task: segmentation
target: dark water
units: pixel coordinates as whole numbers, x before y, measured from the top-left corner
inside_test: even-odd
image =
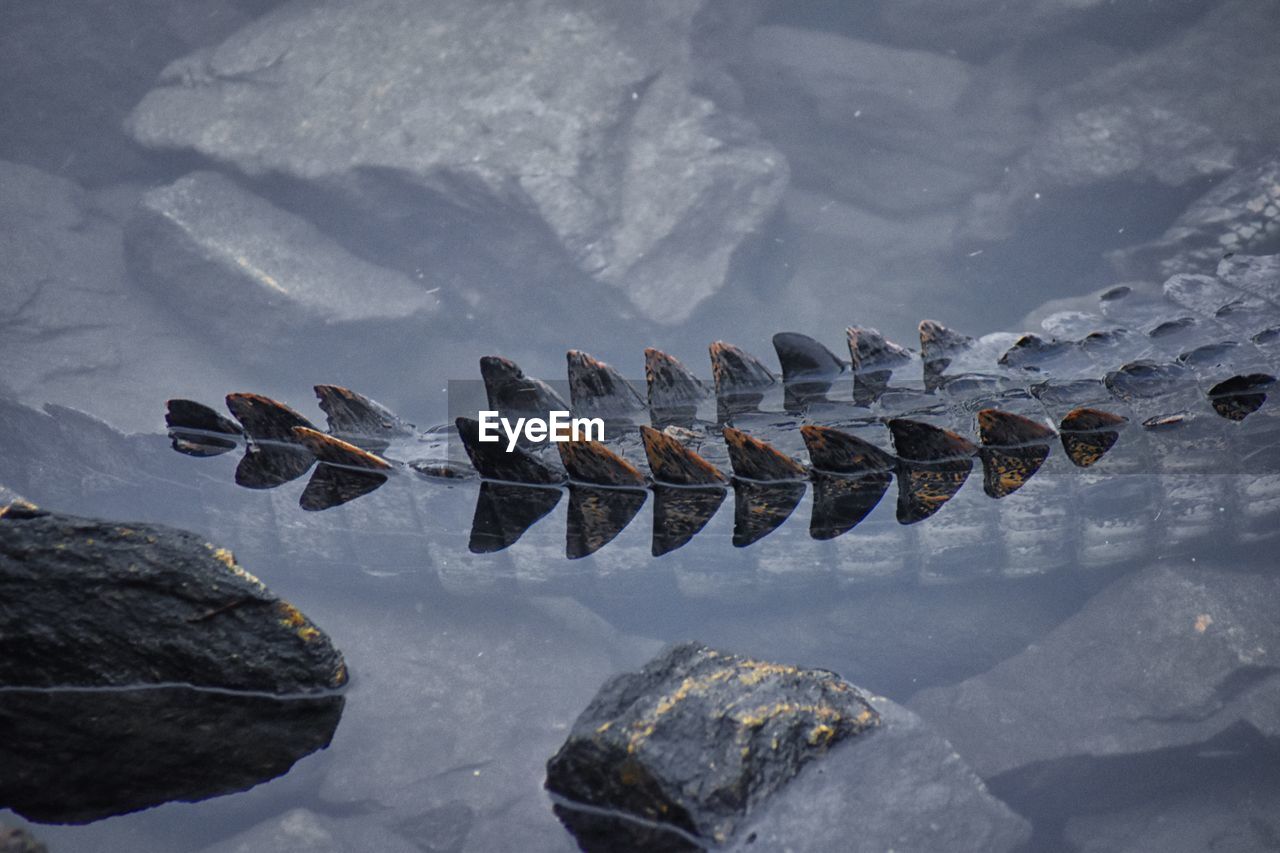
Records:
[[[824,668],[912,709],[945,734],[997,797],[1031,825],[1027,850],[1261,850],[1280,844],[1274,541],[1245,535],[1234,514],[1271,496],[1248,490],[1259,469],[1207,456],[1186,502],[1222,500],[1223,523],[1181,539],[1167,483],[1118,450],[1116,475],[1086,480],[1057,454],[1025,498],[1081,518],[1141,518],[1143,548],[1125,558],[1091,559],[1077,531],[1021,561],[1000,536],[1013,523],[971,483],[937,518],[907,529],[894,521],[892,492],[855,531],[826,543],[808,537],[812,489],[779,530],[747,549],[735,548],[732,495],[687,546],[653,558],[653,495],[612,543],[584,560],[564,559],[567,494],[512,547],[489,555],[469,551],[477,486],[397,477],[373,494],[317,514],[297,508],[306,478],[263,492],[233,486],[237,453],[202,461],[173,454],[162,435],[164,400],[178,395],[216,404],[227,391],[263,391],[321,421],[307,389],[317,381],[350,384],[425,427],[446,420],[449,382],[476,379],[479,355],[508,354],[534,376],[562,377],[564,349],[577,347],[638,376],[645,345],[672,352],[705,377],[704,347],[723,338],[764,356],[774,331],[804,330],[841,352],[844,326],[859,322],[910,344],[919,318],[934,317],[974,335],[1019,328],[1029,311],[1123,280],[1164,281],[1159,268],[1107,254],[1156,241],[1205,192],[1280,155],[1280,122],[1256,105],[1280,103],[1279,18],[1269,4],[1184,2],[1164,11],[1143,3],[971,3],[963,16],[930,2],[760,4],[751,12],[712,2],[684,33],[695,71],[651,34],[625,43],[641,68],[680,69],[683,90],[715,101],[711,123],[727,146],[764,144],[789,165],[752,229],[704,282],[647,301],[596,270],[584,233],[626,244],[664,211],[664,194],[644,192],[684,161],[675,153],[646,172],[635,165],[676,119],[618,118],[573,163],[584,193],[636,200],[597,214],[619,227],[555,233],[555,204],[535,188],[549,143],[523,135],[528,103],[552,103],[567,128],[579,80],[570,72],[512,106],[491,91],[487,71],[518,62],[511,53],[419,61],[500,118],[461,142],[508,170],[486,137],[508,135],[532,165],[508,198],[461,172],[409,189],[368,125],[340,121],[360,100],[206,124],[175,109],[167,146],[139,144],[129,116],[170,62],[268,23],[326,16],[326,4],[7,3],[0,13],[0,206],[1,390],[7,401],[77,407],[132,438],[80,424],[0,438],[7,487],[55,511],[182,525],[223,546],[331,635],[353,674],[333,743],[251,790],[70,826],[31,824],[0,810],[3,822],[27,826],[54,851],[575,850],[542,788],[546,762],[605,678],[639,666],[667,643],[695,639],[742,654]],[[215,206],[203,250],[228,239],[241,255],[212,276],[188,246],[144,217],[145,193],[208,169],[311,229],[277,266],[262,222]],[[355,41],[323,64],[279,32],[254,29],[265,42],[256,65],[234,58],[189,91],[228,103],[296,85],[298,62],[316,87],[395,52]],[[312,282],[388,279],[440,292],[437,314],[353,319],[340,287],[262,309],[237,278],[246,268],[294,270],[319,257]],[[671,280],[694,281],[695,246],[722,247],[736,171],[676,230],[644,246]],[[281,168],[257,153],[293,133],[296,118],[327,142]],[[423,27],[420,16],[370,3],[364,20]],[[549,58],[566,38],[555,30],[528,33],[528,54]],[[441,27],[475,27],[484,18],[439,2]],[[674,71],[638,79],[636,99],[652,105]],[[1263,228],[1239,252],[1275,252],[1277,233]],[[639,32],[645,27],[572,2],[562,5]],[[583,87],[583,115],[614,100]],[[418,61],[385,60],[391,84]],[[1007,701],[1008,730],[981,728]],[[445,144],[453,129],[439,125],[422,148]],[[406,108],[405,139],[424,127]],[[1213,273],[1201,257],[1183,269]],[[1216,645],[1186,645],[1196,631]]]

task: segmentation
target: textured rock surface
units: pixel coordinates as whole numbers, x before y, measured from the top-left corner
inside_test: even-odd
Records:
[[[334,818],[303,808],[295,808],[271,818],[227,840],[205,849],[204,853],[258,853],[263,850],[278,853],[350,853],[375,850],[384,853],[444,853],[458,849],[447,845],[448,838],[424,839],[421,845],[367,817]]]
[[[1271,604],[1280,593],[1280,577],[1199,567],[1158,565],[1116,581],[1037,644],[988,672],[953,686],[921,691],[910,706],[938,728],[984,778],[1036,762],[1073,756],[1106,756],[1140,752],[1200,742],[1243,722],[1270,736],[1280,734],[1280,682],[1275,661],[1280,642]]]
[[[143,153],[121,130],[123,118],[152,85],[156,74],[173,58],[226,37],[249,21],[252,14],[270,5],[272,0],[51,0],[47,2],[8,2],[0,6],[0,93],[0,159],[15,160],[98,186],[146,170]]]
[[[783,788],[760,814],[744,825],[731,849],[737,851],[780,850],[813,853],[836,850],[876,852],[887,851],[1009,851],[1021,849],[1031,834],[1027,822],[990,794],[945,739],[912,712],[882,697],[871,697],[871,705],[881,715],[878,730],[842,746]]]
[[[191,802],[246,789],[287,772],[301,757],[327,746],[341,715],[343,700],[340,696],[276,699],[264,696],[168,687],[131,690],[0,690],[0,724],[6,736],[0,740],[0,805],[38,822],[84,823],[173,801]]]
[[[1227,253],[1263,252],[1280,248],[1280,160],[1272,159],[1235,172],[1189,206],[1159,239],[1150,243],[1114,252],[1108,256],[1113,266],[1123,275],[1161,280],[1177,273],[1212,272]]]
[[[238,350],[266,346],[275,339],[307,338],[322,333],[325,326],[364,322],[370,331],[393,321],[403,321],[406,329],[424,330],[440,302],[423,284],[350,255],[304,220],[278,208],[215,172],[194,172],[172,184],[146,192],[126,234],[127,257],[137,280],[150,286],[159,297],[225,345],[234,344]]]
[[[114,686],[166,683],[283,693],[328,689],[343,685],[348,677],[342,658],[319,628],[236,563],[230,553],[187,532],[157,525],[132,525],[67,516],[11,505],[0,521],[0,685],[29,687]]]
[[[786,182],[786,163],[774,149],[757,141],[753,128],[694,91],[705,75],[691,54],[691,33],[706,22],[702,4],[665,0],[601,8],[557,0],[476,4],[454,1],[365,0],[357,3],[291,3],[267,15],[216,47],[174,63],[130,117],[130,131],[146,147],[190,149],[253,174],[276,173],[335,192],[346,204],[387,224],[407,215],[425,230],[405,229],[428,259],[431,241],[450,235],[475,251],[472,271],[537,287],[570,271],[622,289],[643,316],[678,322],[725,280],[733,252],[769,216]],[[433,280],[449,277],[449,271],[426,268]],[[409,198],[412,215],[396,206]]]
[[[929,52],[899,49],[819,31],[780,26],[763,26],[753,32],[748,53],[736,70],[746,90],[748,108],[765,134],[787,154],[797,183],[872,210],[893,214],[932,214],[995,182],[1031,130],[1030,121],[1000,99],[1001,92],[975,85],[976,69],[963,61]]]
[[[15,396],[38,405],[47,402],[74,406],[111,420],[118,428],[129,430],[157,429],[162,421],[157,417],[166,395],[232,387],[240,380],[212,350],[198,341],[161,306],[128,279],[124,262],[121,223],[132,209],[138,193],[126,186],[89,194],[70,181],[26,166],[0,162],[0,255],[6,260],[0,268],[0,357],[6,368],[0,381]]]
[[[743,814],[789,782],[804,765],[820,757],[829,747],[876,725],[878,717],[858,691],[833,673],[759,661],[719,652],[695,643],[674,646],[636,673],[623,674],[606,683],[576,721],[567,741],[547,765],[547,788],[553,793],[580,804],[618,811],[671,826],[708,841],[723,843],[734,831]]]
[[[1280,7],[1243,0],[1224,3],[1166,43],[1126,59],[1051,94],[1040,106],[1045,119],[1028,153],[1010,173],[1005,186],[995,194],[1002,200],[979,199],[974,210],[996,207],[1004,211],[1007,230],[1046,193],[1122,179],[1180,185],[1197,178],[1223,174],[1245,163],[1253,150],[1273,145],[1280,136],[1280,117],[1272,107],[1280,97],[1280,56],[1274,49],[1274,34],[1280,24]],[[1002,236],[997,229],[985,236]]]

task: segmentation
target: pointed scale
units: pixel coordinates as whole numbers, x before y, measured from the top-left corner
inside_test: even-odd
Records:
[[[655,481],[673,485],[725,485],[729,480],[716,467],[685,446],[676,438],[647,426],[641,426],[640,429],[650,470]]]
[[[1013,493],[1023,485],[1038,471],[1050,452],[1050,442],[1055,436],[1055,432],[1045,425],[1020,415],[995,409],[982,409],[977,415],[982,446],[980,451],[984,472],[984,490],[988,496],[999,499]]]

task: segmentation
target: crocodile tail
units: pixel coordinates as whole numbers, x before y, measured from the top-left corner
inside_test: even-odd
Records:
[[[1208,392],[1211,405],[1220,416],[1233,421],[1240,421],[1260,408],[1267,400],[1267,391],[1277,382],[1276,377],[1263,373],[1255,373],[1233,376],[1213,386]]]
[[[598,441],[586,440],[557,442],[560,456],[571,481],[600,486],[643,488],[647,485],[644,475],[628,461]]]
[[[926,390],[934,390],[942,384],[942,377],[955,355],[971,347],[974,342],[973,338],[954,331],[933,320],[922,320],[918,326],[925,386]]]
[[[566,530],[566,558],[571,560],[581,558],[594,553],[614,539],[632,520],[647,499],[647,491],[633,489],[599,488],[570,483]]]
[[[1064,449],[1069,459],[1078,467],[1087,468],[1098,462],[1114,445],[1118,439],[1120,430],[1128,423],[1125,417],[1093,408],[1077,408],[1067,413],[1062,419],[1059,430]]]
[[[575,414],[585,416],[601,415],[607,417],[625,416],[644,411],[646,407],[645,402],[634,389],[613,367],[579,350],[568,350],[567,357],[570,401]]]
[[[565,479],[562,473],[552,468],[521,447],[506,450],[501,441],[480,441],[480,423],[472,418],[458,417],[455,422],[458,433],[469,458],[483,479],[533,485],[552,485],[562,483]]]
[[[888,340],[877,329],[854,326],[846,328],[846,334],[854,379],[854,401],[861,405],[868,405],[879,397],[888,386],[893,370],[912,362],[913,352]]]
[[[722,415],[729,416],[737,412],[752,410],[763,397],[764,390],[776,383],[777,379],[757,358],[735,346],[721,341],[715,341],[709,348],[716,396]]]
[[[560,395],[544,381],[527,377],[515,362],[499,356],[485,356],[480,359],[480,367],[490,409],[507,414],[532,414],[543,416],[551,410],[568,411],[569,407]]]
[[[678,485],[724,486],[728,478],[713,465],[670,435],[647,426],[641,426],[640,430],[651,472],[656,482]]]
[[[185,399],[171,399],[166,402],[166,422],[173,449],[190,456],[207,457],[223,454],[237,447],[239,437],[244,434],[240,426],[204,404]]]
[[[858,475],[867,473],[892,471],[895,461],[891,455],[865,440],[853,435],[828,427],[813,425],[803,425],[801,432],[814,469],[834,473]]]
[[[321,384],[313,387],[321,408],[326,414],[329,432],[362,448],[376,453],[385,450],[393,438],[413,435],[413,427],[382,405],[352,390],[336,385]]]
[[[1051,439],[1055,437],[1055,431],[1043,424],[1020,415],[995,409],[982,409],[977,415],[982,446],[980,452],[984,473],[984,492],[992,498],[1002,498],[1022,487],[1040,468],[1049,455]]]
[[[392,466],[386,460],[351,443],[342,440],[334,436],[305,427],[295,427],[293,431],[294,437],[322,462],[337,465],[374,471],[386,471]]]
[[[724,426],[723,433],[734,473],[739,478],[761,481],[781,481],[802,479],[807,475],[804,467],[794,460],[778,451],[766,443],[730,426]]]
[[[286,405],[263,395],[248,393],[233,393],[226,396],[226,405],[243,427],[246,435],[256,441],[269,441],[287,443],[297,443],[293,431],[294,427],[314,428],[313,424],[304,417]]]
[[[897,517],[901,524],[912,524],[931,517],[960,490],[972,469],[972,456],[977,453],[977,446],[958,434],[923,422],[904,419],[893,419],[887,423],[899,458],[898,473],[899,489]]]

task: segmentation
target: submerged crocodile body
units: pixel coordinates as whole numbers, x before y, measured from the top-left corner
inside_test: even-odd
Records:
[[[569,352],[568,404],[556,390],[497,356],[481,360],[490,409],[515,417],[562,409],[607,420],[611,439],[514,448],[479,442],[473,418],[421,433],[383,407],[339,386],[316,386],[330,431],[324,433],[286,405],[253,393],[227,396],[235,422],[192,400],[171,400],[167,418],[175,450],[207,457],[245,446],[235,479],[249,488],[272,488],[313,471],[299,502],[308,511],[340,506],[377,490],[399,471],[441,481],[480,477],[468,549],[479,555],[507,549],[569,494],[564,551],[570,559],[594,554],[620,535],[653,493],[652,557],[686,546],[734,491],[733,545],[755,546],[783,525],[805,498],[811,502],[809,538],[826,542],[858,528],[857,543],[837,554],[860,577],[895,575],[908,563],[944,574],[965,562],[1000,562],[1012,573],[1118,562],[1199,540],[1257,541],[1275,534],[1280,516],[1280,416],[1265,404],[1280,357],[1280,256],[1226,258],[1215,276],[1176,275],[1159,288],[1116,286],[1082,308],[1057,311],[1044,319],[1042,333],[968,338],[931,321],[921,322],[919,353],[889,342],[871,328],[849,327],[847,361],[807,336],[784,332],[774,337],[781,375],[733,345],[712,344],[712,383],[701,382],[671,355],[647,350],[645,398],[612,368],[578,351]],[[982,467],[982,494],[962,489],[977,458]],[[892,517],[878,507],[894,479],[899,487]],[[465,449],[470,465],[448,457],[451,439]]]

